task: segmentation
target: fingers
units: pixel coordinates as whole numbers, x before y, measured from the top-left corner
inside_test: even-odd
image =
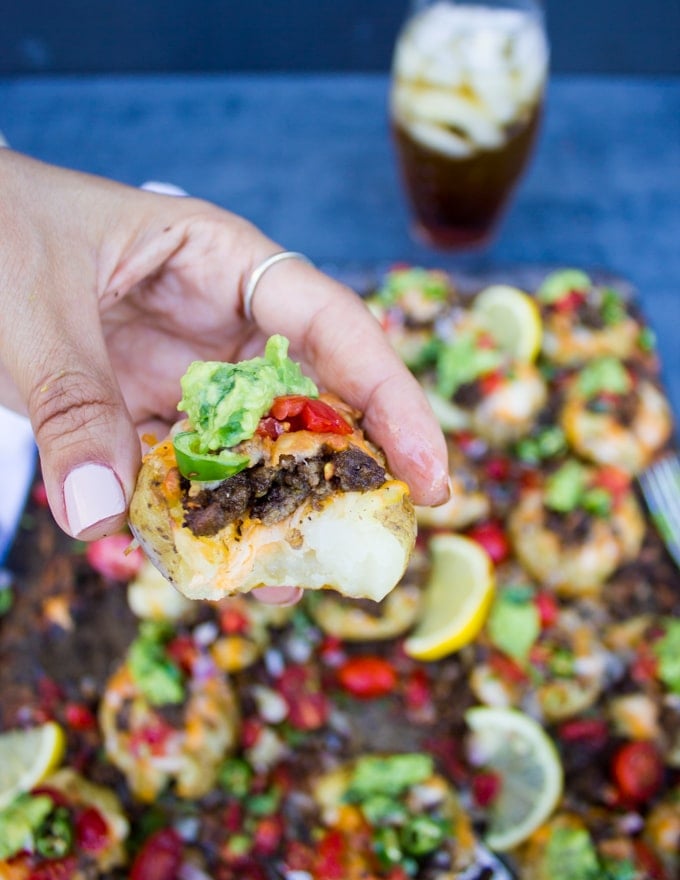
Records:
[[[123,527],[139,461],[139,442],[114,377],[101,330],[96,291],[96,256],[81,225],[63,205],[69,194],[46,185],[41,202],[30,174],[22,187],[22,174],[5,179],[6,209],[12,213],[12,221],[4,226],[10,239],[0,262],[0,293],[11,292],[2,297],[3,320],[0,324],[0,350],[6,374],[25,405],[38,445],[49,502],[58,524],[71,535],[89,540]]]
[[[392,473],[409,484],[415,504],[432,505],[444,503],[450,492],[445,439],[429,405],[417,382],[392,349],[378,324],[356,294],[311,267],[289,259],[271,268],[261,279],[252,303],[254,319],[266,333],[280,332],[291,340],[292,353],[303,356],[314,368],[323,386],[333,390],[364,413],[364,424],[370,437],[385,450]]]

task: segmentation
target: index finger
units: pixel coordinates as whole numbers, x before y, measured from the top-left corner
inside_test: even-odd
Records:
[[[414,503],[434,506],[447,500],[449,480],[445,440],[434,415],[418,383],[391,347],[378,323],[356,293],[310,266],[296,260],[287,260],[271,267],[261,278],[252,302],[252,313],[257,324],[266,334],[281,333],[290,340],[292,349],[313,366],[322,384],[364,413],[364,425],[372,440],[385,450],[391,472],[409,485]]]

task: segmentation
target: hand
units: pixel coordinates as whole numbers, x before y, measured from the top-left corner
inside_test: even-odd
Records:
[[[0,222],[3,233],[0,248],[1,353],[0,402],[28,413],[36,436],[49,503],[61,528],[87,541],[123,527],[140,462],[140,435],[163,436],[178,417],[179,380],[192,359],[237,360],[260,352],[267,336],[279,332],[291,340],[290,352],[318,381],[364,412],[366,432],[385,449],[391,472],[408,483],[418,504],[441,504],[448,494],[445,442],[420,388],[385,341],[377,323],[354,293],[301,261],[285,260],[270,268],[260,280],[253,302],[254,323],[243,319],[241,294],[254,268],[280,248],[243,219],[203,201],[159,195],[58,168],[4,150],[0,152]]]

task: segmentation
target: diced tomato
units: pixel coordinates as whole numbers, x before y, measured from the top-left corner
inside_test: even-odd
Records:
[[[287,842],[284,860],[286,867],[291,871],[304,871],[311,872],[314,865],[314,851],[308,846],[298,840],[292,840]]]
[[[231,605],[227,604],[220,612],[219,621],[222,632],[227,635],[240,635],[246,633],[250,627],[250,622],[248,616],[241,610]]]
[[[51,716],[64,700],[64,692],[61,686],[52,678],[46,675],[42,675],[38,681],[38,693],[40,708],[49,715]]]
[[[604,719],[588,718],[577,718],[563,722],[558,729],[558,737],[562,742],[576,744],[595,749],[602,748],[608,741],[610,736],[608,724]]]
[[[336,667],[341,665],[345,662],[346,656],[343,642],[340,638],[332,636],[325,636],[318,649],[319,656],[325,665],[331,667]]]
[[[245,718],[242,723],[241,730],[241,743],[244,748],[251,748],[258,740],[264,728],[264,724],[258,718]]]
[[[468,537],[480,544],[490,557],[493,563],[497,565],[503,562],[509,556],[510,550],[510,545],[502,525],[498,522],[494,520],[489,521],[475,525],[467,533]]]
[[[484,376],[479,380],[482,393],[485,396],[489,396],[498,390],[506,380],[504,373],[500,370],[496,370]]]
[[[636,867],[642,870],[644,877],[650,880],[671,880],[661,860],[644,840],[637,838],[632,841],[635,858]]]
[[[107,822],[99,811],[93,807],[88,807],[77,814],[75,822],[75,837],[77,846],[82,850],[89,853],[97,853],[105,849],[109,841],[109,830]]]
[[[154,833],[147,839],[133,862],[130,874],[130,880],[177,880],[177,876],[182,860],[182,842],[177,832],[171,828],[162,828]]]
[[[55,806],[60,806],[70,808],[71,803],[64,793],[61,791],[48,785],[40,785],[31,790],[31,794],[35,796],[44,795],[50,798]]]
[[[282,422],[272,417],[265,417],[260,419],[256,431],[257,435],[267,437],[272,440],[276,440],[281,435],[286,432],[286,425]]]
[[[82,731],[94,729],[97,725],[97,721],[94,714],[87,705],[81,703],[71,702],[66,705],[64,714],[67,725],[73,730],[78,731]]]
[[[179,634],[172,639],[165,645],[165,650],[169,657],[186,673],[190,673],[193,668],[194,664],[199,653],[198,647],[189,634]]]
[[[633,741],[625,744],[615,753],[612,764],[612,772],[619,791],[624,801],[635,803],[642,803],[652,798],[658,791],[663,783],[664,771],[664,763],[662,757],[654,744],[648,741]]]
[[[431,704],[432,698],[431,687],[427,671],[421,667],[415,669],[408,675],[404,684],[404,696],[407,709],[411,711],[421,710]]]
[[[326,696],[320,689],[320,682],[310,668],[299,664],[286,667],[278,681],[278,690],[285,700],[289,708],[288,721],[295,728],[299,730],[315,730],[321,727],[326,723],[330,710],[330,704]]]
[[[502,784],[501,776],[497,773],[488,771],[476,773],[472,780],[472,792],[475,803],[481,807],[487,807],[491,805],[500,792]]]
[[[568,313],[573,312],[579,309],[586,299],[586,293],[578,290],[571,290],[551,305],[555,311],[561,313]]]
[[[494,455],[485,462],[483,467],[486,475],[492,481],[503,482],[509,478],[511,466],[510,461],[506,456]]]
[[[280,816],[275,815],[273,816],[266,816],[260,819],[257,824],[254,833],[254,852],[258,855],[264,857],[271,857],[276,853],[280,845],[283,835],[283,822]]]
[[[75,857],[69,856],[62,859],[45,861],[43,864],[31,869],[28,875],[28,880],[70,880],[75,876],[77,868],[77,863]]]
[[[325,724],[330,713],[330,704],[326,696],[321,691],[301,693],[296,697],[287,699],[289,710],[288,721],[294,729],[309,731],[318,729]]]
[[[523,668],[514,660],[509,656],[498,651],[494,651],[490,653],[487,661],[491,669],[501,678],[512,683],[522,683],[527,681],[527,674]]]
[[[559,603],[553,593],[545,590],[539,590],[534,597],[534,603],[539,614],[541,628],[544,629],[551,627],[556,623],[559,617],[560,608]]]
[[[117,533],[95,540],[88,544],[86,551],[87,560],[94,570],[104,577],[111,580],[124,581],[130,581],[139,571],[145,559],[143,552],[139,547],[130,550],[131,539],[129,535],[121,533]]]
[[[225,806],[222,818],[222,823],[226,831],[231,834],[235,834],[241,831],[243,827],[245,813],[243,805],[236,801],[232,801]]]
[[[338,831],[328,831],[320,841],[317,848],[316,875],[325,880],[345,880],[346,874],[345,862],[346,856],[346,842],[342,834]]]
[[[289,422],[291,430],[307,430],[316,433],[350,434],[353,430],[351,426],[334,408],[324,401],[300,396],[285,396],[274,399],[269,416],[281,422]]]
[[[392,663],[380,657],[369,655],[351,657],[337,671],[338,682],[343,689],[354,696],[363,699],[369,699],[384,696],[392,692],[397,684],[397,675]]]
[[[169,736],[174,732],[172,727],[167,724],[160,718],[155,718],[146,725],[132,733],[130,739],[130,751],[134,754],[138,754],[143,751],[150,751],[152,754],[159,755],[163,753],[165,745]]]
[[[48,507],[48,500],[46,488],[44,482],[41,480],[34,485],[30,496],[37,507],[44,508]]]
[[[599,468],[596,473],[593,481],[594,485],[603,488],[611,494],[615,503],[630,490],[631,479],[630,475],[624,471],[612,465],[606,465]]]
[[[631,677],[636,683],[643,684],[649,683],[657,680],[659,671],[659,660],[651,645],[647,643],[641,643],[636,648],[635,655],[630,669]]]

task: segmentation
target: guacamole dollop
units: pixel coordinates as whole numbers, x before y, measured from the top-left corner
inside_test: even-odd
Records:
[[[209,361],[197,361],[192,363],[181,380],[182,396],[177,408],[186,413],[196,434],[193,449],[200,454],[229,448],[253,436],[261,417],[267,413],[276,397],[290,395],[318,396],[318,390],[312,380],[304,376],[299,365],[287,356],[289,342],[284,336],[274,335],[267,342],[263,356],[236,363]]]

